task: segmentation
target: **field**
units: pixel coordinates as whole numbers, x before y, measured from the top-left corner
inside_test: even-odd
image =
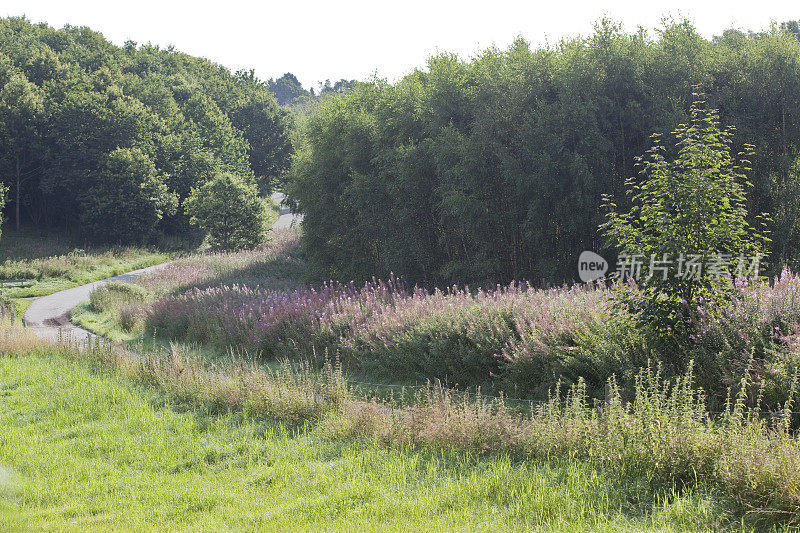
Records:
[[[217,398],[213,403],[195,392],[214,389],[213,374],[200,374],[187,360],[179,373],[173,353],[171,363],[136,365],[101,346],[79,353],[61,348],[52,348],[27,337],[25,332],[2,326],[0,384],[4,400],[0,415],[5,430],[0,437],[0,519],[3,529],[114,530],[227,530],[390,529],[447,531],[460,530],[680,530],[747,529],[772,516],[737,512],[734,502],[712,485],[661,486],[617,472],[590,459],[520,457],[507,453],[484,453],[431,442],[394,446],[368,433],[349,439],[331,432],[348,410],[330,405],[322,412],[302,410],[301,391],[310,389],[312,373],[271,382],[298,393],[293,400],[278,404],[273,393],[246,407]]]
[[[708,316],[693,347],[687,373],[677,373],[666,364],[648,361],[646,343],[626,321],[609,320],[608,289],[587,286],[543,291],[516,285],[475,292],[461,290],[428,293],[404,287],[398,280],[369,282],[365,287],[327,283],[309,288],[302,284],[294,234],[284,233],[256,251],[187,255],[164,271],[146,276],[133,285],[101,288],[76,315],[83,324],[102,318],[110,335],[129,339],[151,362],[132,366],[116,357],[100,356],[104,364],[203,412],[233,412],[290,425],[326,442],[347,446],[368,444],[388,453],[446,455],[454,459],[446,470],[464,463],[492,470],[500,459],[512,470],[544,469],[564,481],[564,469],[577,468],[605,484],[614,480],[613,494],[595,499],[594,489],[583,487],[581,528],[645,527],[666,503],[686,524],[676,529],[779,527],[797,523],[800,498],[800,450],[796,437],[797,345],[791,324],[798,322],[800,279],[788,272],[772,284],[744,285],[721,319]],[[497,519],[512,529],[549,523],[540,513],[550,505],[541,502],[508,515],[501,512]],[[450,369],[475,370],[468,365],[490,365],[485,373],[461,374],[473,386],[445,387]],[[557,368],[561,376],[544,391],[514,387],[514,381],[542,384]],[[510,505],[522,505],[512,483]],[[371,354],[373,366],[353,355]],[[565,518],[554,514],[553,525]]]

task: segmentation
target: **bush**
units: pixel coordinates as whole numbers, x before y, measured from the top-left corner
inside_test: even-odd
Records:
[[[169,192],[162,176],[158,174],[153,162],[146,154],[137,148],[118,148],[109,154],[102,169],[97,174],[93,184],[81,200],[83,231],[96,242],[129,243],[144,243],[154,233],[159,222],[163,216],[174,212],[176,201],[175,195]]]
[[[733,279],[742,275],[751,257],[762,257],[768,241],[765,232],[753,227],[748,221],[745,189],[747,182],[748,158],[753,150],[733,156],[731,131],[720,129],[718,111],[704,109],[703,94],[696,94],[697,101],[691,106],[691,122],[678,127],[674,134],[677,156],[671,161],[665,157],[666,149],[657,141],[641,161],[641,179],[627,180],[633,206],[628,213],[618,213],[614,204],[609,201],[610,212],[606,223],[602,225],[610,244],[625,254],[618,266],[618,274],[639,285],[635,288],[622,286],[616,292],[618,305],[634,315],[645,333],[651,335],[654,346],[675,348],[675,341],[690,334],[696,325],[692,311],[701,303],[721,304],[732,297]],[[717,260],[720,267],[716,273],[708,268],[689,273],[689,260],[694,257],[705,267]],[[671,263],[678,257],[688,258],[683,273]],[[639,277],[635,263],[637,257],[643,262]],[[668,262],[658,266],[652,261],[667,258]],[[673,361],[682,366],[686,361]]]
[[[140,285],[127,283],[115,282],[112,281],[94,290],[90,296],[90,304],[97,310],[102,312],[109,311],[116,311],[122,304],[126,304],[132,302],[146,302],[150,297],[149,291]]]
[[[192,194],[184,203],[186,214],[190,216],[190,223],[206,230],[213,245],[226,249],[253,248],[264,241],[267,228],[268,212],[265,200],[259,197],[257,187],[230,173],[223,173],[199,188],[192,190]]]

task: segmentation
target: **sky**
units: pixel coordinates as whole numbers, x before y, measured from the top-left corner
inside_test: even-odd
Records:
[[[605,15],[621,22],[629,32],[641,26],[651,30],[659,26],[663,16],[688,17],[705,37],[717,35],[729,27],[755,31],[768,28],[771,22],[800,19],[800,5],[793,1],[690,1],[678,0],[646,1],[530,1],[486,0],[481,2],[421,0],[387,1],[253,1],[161,1],[0,0],[0,16],[26,16],[34,22],[45,22],[60,29],[63,25],[88,26],[119,46],[128,40],[165,46],[172,45],[183,52],[208,58],[233,70],[253,68],[260,79],[275,78],[292,71],[308,89],[327,79],[365,79],[374,74],[394,80],[424,64],[429,56],[439,52],[455,52],[467,59],[491,45],[505,48],[519,35],[534,44],[557,43],[561,38],[591,34],[593,24]]]

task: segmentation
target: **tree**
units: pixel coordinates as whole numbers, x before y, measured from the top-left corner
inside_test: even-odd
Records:
[[[5,205],[7,196],[8,188],[4,184],[0,184],[0,235],[2,232],[2,226],[3,220],[2,211]]]
[[[94,183],[82,198],[82,220],[84,233],[97,242],[134,243],[143,243],[153,234],[159,221],[165,215],[175,210],[175,196],[168,191],[162,176],[158,175],[153,162],[138,148],[118,148],[108,155],[104,166],[93,179]]]
[[[609,197],[609,217],[602,227],[611,245],[625,254],[626,258],[639,258],[643,261],[639,289],[634,291],[619,290],[617,303],[636,317],[649,333],[666,342],[692,329],[694,322],[686,320],[700,302],[720,302],[729,296],[737,270],[753,266],[752,260],[765,252],[768,239],[764,227],[755,227],[748,220],[745,187],[749,185],[746,174],[750,170],[748,158],[752,156],[752,147],[734,157],[731,130],[720,130],[718,111],[704,108],[703,94],[695,94],[696,100],[691,107],[689,123],[679,126],[673,134],[677,154],[673,160],[667,159],[667,151],[656,135],[654,144],[645,157],[640,159],[640,180],[628,179],[628,192],[632,206],[628,212],[620,213]],[[669,271],[670,264],[682,256],[685,260],[683,273],[679,262]],[[689,260],[701,268],[689,273]],[[715,274],[704,269],[715,263],[718,270]],[[632,274],[635,260],[630,260]]]
[[[292,146],[288,135],[289,123],[288,113],[277,106],[274,98],[267,94],[254,91],[239,100],[230,112],[231,120],[234,126],[241,130],[249,145],[249,154],[250,166],[258,181],[261,194],[268,196],[280,178],[284,176],[290,165]]]
[[[10,190],[9,215],[19,223],[28,219],[36,225],[80,231],[89,239],[106,238],[92,229],[99,214],[84,210],[102,203],[113,209],[118,196],[112,188],[103,186],[98,180],[109,172],[109,155],[117,149],[139,150],[155,168],[154,182],[147,171],[141,178],[144,182],[166,184],[169,198],[184,200],[192,190],[220,172],[231,172],[250,180],[255,174],[266,191],[284,174],[290,154],[288,112],[279,108],[266,85],[249,72],[232,73],[220,65],[167,48],[128,42],[121,49],[87,28],[66,27],[58,30],[17,17],[0,18],[0,177]],[[187,219],[155,206],[156,218],[165,217],[158,229],[185,236],[189,232]],[[110,226],[111,240],[129,239]],[[88,192],[111,195],[107,198],[88,197]],[[109,217],[108,222],[125,225],[126,221]],[[153,193],[153,198],[165,198],[160,190]]]
[[[24,183],[30,179],[33,174],[42,170],[31,164],[35,159],[35,153],[39,138],[38,131],[38,122],[43,112],[43,99],[37,86],[27,80],[23,74],[16,72],[0,90],[0,128],[5,138],[3,143],[8,148],[7,153],[14,178],[15,214],[15,224],[18,232],[20,228],[20,215],[21,193]]]
[[[794,20],[792,21],[788,21],[780,23],[780,28],[784,31],[791,34],[800,40],[800,20]]]
[[[212,244],[223,249],[237,249],[254,247],[264,241],[267,228],[267,209],[265,200],[259,197],[257,187],[230,173],[223,173],[201,187],[193,189],[192,193],[184,203],[185,212],[190,218],[190,223],[200,227],[207,232]]]
[[[331,83],[330,79],[326,79],[324,83],[320,83],[319,95],[321,96],[327,94],[340,94],[354,91],[358,83],[358,80],[348,80],[343,78],[332,84]]]
[[[282,76],[274,80],[272,79],[268,80],[267,85],[269,91],[273,93],[277,101],[281,105],[287,105],[291,103],[296,99],[303,96],[308,96],[310,93],[303,88],[296,76],[291,73],[286,73]]]

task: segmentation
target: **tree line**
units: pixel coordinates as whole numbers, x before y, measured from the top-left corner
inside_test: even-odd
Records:
[[[0,174],[8,192],[5,215],[15,226],[25,222],[44,229],[61,228],[78,234],[90,242],[134,243],[147,241],[160,232],[183,236],[191,234],[190,215],[183,207],[192,193],[217,177],[243,191],[266,197],[285,175],[291,160],[290,113],[278,105],[268,86],[249,71],[231,72],[220,65],[167,48],[130,42],[119,48],[88,28],[67,26],[59,30],[21,18],[0,18]]]
[[[273,94],[280,105],[286,105],[298,108],[305,108],[316,102],[319,98],[329,94],[339,94],[353,91],[358,83],[358,80],[348,80],[343,78],[333,83],[328,79],[318,84],[318,91],[312,87],[309,91],[305,89],[294,74],[287,72],[281,77],[267,80],[266,85]]]
[[[394,84],[380,79],[358,85],[353,92],[323,100],[304,126],[291,173],[290,192],[304,214],[303,243],[313,275],[346,280],[398,274],[413,282],[434,285],[505,282],[516,279],[561,281],[575,278],[577,256],[585,249],[613,255],[597,229],[603,220],[603,194],[609,194],[626,210],[625,179],[637,175],[635,160],[651,147],[651,133],[669,133],[688,120],[694,86],[703,88],[710,108],[718,108],[722,125],[734,127],[733,150],[753,144],[747,212],[772,214],[770,258],[774,269],[786,263],[796,266],[800,257],[800,43],[794,22],[756,33],[731,30],[707,40],[687,21],[668,21],[652,35],[644,30],[628,33],[613,21],[601,20],[591,35],[534,48],[521,38],[504,50],[490,48],[468,61],[443,53]]]

